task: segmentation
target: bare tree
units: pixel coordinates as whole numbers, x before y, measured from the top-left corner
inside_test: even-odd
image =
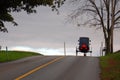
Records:
[[[113,33],[115,28],[120,28],[119,26],[120,24],[120,0],[72,0],[71,2],[75,4],[77,3],[78,4],[79,2],[80,6],[76,7],[78,8],[74,10],[69,16],[72,20],[79,18],[80,18],[84,15],[87,15],[87,19],[84,19],[84,21],[81,21],[78,26],[84,25],[95,26],[97,28],[102,28],[104,35],[105,44],[106,48],[106,54],[111,53],[113,53]]]

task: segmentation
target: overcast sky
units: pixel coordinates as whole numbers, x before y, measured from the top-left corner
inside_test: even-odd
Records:
[[[92,54],[95,56],[99,56],[100,50],[101,42],[104,42],[103,35],[101,31],[102,30],[96,30],[95,28],[85,27],[78,27],[74,24],[70,23],[66,23],[67,19],[66,19],[68,14],[71,12],[69,5],[65,4],[67,5],[65,5],[59,9],[60,13],[58,16],[56,12],[51,11],[51,8],[45,7],[41,7],[37,8],[37,12],[38,13],[34,14],[27,15],[26,12],[14,13],[12,13],[13,17],[14,17],[16,22],[20,25],[16,26],[14,26],[10,23],[6,23],[5,26],[8,28],[9,32],[10,33],[4,33],[0,32],[0,44],[3,48],[3,49],[7,46],[9,50],[21,50],[32,51],[41,53],[45,55],[63,55],[64,53],[64,48],[63,50],[64,45],[64,41],[66,43],[66,47],[67,55],[75,55],[75,49],[78,44],[78,41],[79,37],[84,37],[82,36],[89,37],[90,37],[91,41],[92,50],[93,52]],[[120,30],[116,30],[114,34],[115,35],[114,44],[114,51],[115,51],[120,49]]]

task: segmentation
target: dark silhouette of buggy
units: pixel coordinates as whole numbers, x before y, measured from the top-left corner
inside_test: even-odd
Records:
[[[93,51],[90,51],[90,42],[89,37],[80,37],[78,41],[79,42],[79,46],[77,47],[76,48],[76,57],[79,51],[80,52],[84,53],[84,56],[86,56],[86,53],[89,52],[91,53]]]

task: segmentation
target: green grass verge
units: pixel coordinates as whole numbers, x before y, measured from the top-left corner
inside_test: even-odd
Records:
[[[33,52],[19,51],[6,51],[8,52],[4,51],[0,51],[0,62],[6,62],[15,60],[20,59],[26,57],[32,56],[41,55],[41,54]]]
[[[101,71],[101,80],[120,80],[120,51],[119,53],[111,54],[106,56],[100,57],[100,61]]]

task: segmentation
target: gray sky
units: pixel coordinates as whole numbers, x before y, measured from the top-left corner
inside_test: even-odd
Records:
[[[9,32],[10,33],[2,33],[1,31],[0,35],[1,39],[0,40],[0,44],[4,49],[7,45],[9,50],[25,50],[39,52],[46,55],[63,55],[64,53],[63,49],[64,43],[66,41],[67,55],[75,55],[75,49],[78,43],[78,39],[83,36],[90,37],[91,41],[91,44],[94,56],[99,56],[100,50],[101,41],[102,42],[104,41],[103,36],[103,35],[101,32],[101,30],[96,30],[95,28],[83,27],[78,27],[75,25],[71,23],[66,23],[67,19],[66,20],[67,16],[71,11],[70,7],[67,5],[65,5],[58,10],[60,10],[60,14],[58,16],[56,12],[52,12],[50,8],[46,7],[41,7],[37,8],[37,14],[32,14],[28,15],[24,12],[16,13],[12,13],[16,21],[19,25],[17,26],[13,26],[11,23],[7,23],[4,25],[8,28]],[[114,49],[115,51],[120,49],[120,35],[117,34],[120,34],[120,30],[116,30],[114,36],[115,34],[114,45]]]

